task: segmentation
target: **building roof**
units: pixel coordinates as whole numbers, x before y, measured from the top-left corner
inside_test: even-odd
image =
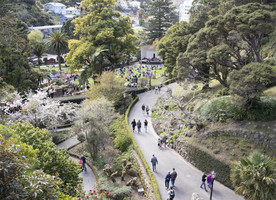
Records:
[[[32,30],[40,30],[47,29],[56,28],[60,28],[63,26],[61,25],[49,25],[47,26],[42,26],[30,27],[27,29]]]
[[[51,2],[46,4],[47,5],[48,4],[52,5],[56,7],[67,7],[65,5],[61,3]]]

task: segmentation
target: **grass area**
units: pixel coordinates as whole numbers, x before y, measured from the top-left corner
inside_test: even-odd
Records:
[[[59,72],[59,68],[58,64],[52,64],[50,65],[42,65],[41,64],[40,69],[51,71],[55,70],[53,71]],[[63,72],[67,73],[71,73],[70,67],[65,67],[65,64],[61,64],[62,70]],[[40,70],[38,69],[40,68],[36,67],[33,69],[38,72]],[[54,66],[54,67],[51,66],[55,65]]]
[[[140,70],[138,65],[135,65],[129,68],[125,67],[125,70],[122,75],[119,69],[115,73],[119,76],[120,76],[123,82],[126,83],[130,83],[133,76],[135,76],[139,77],[140,74],[142,78],[138,78],[138,86],[140,82],[141,84],[141,79],[145,79],[145,84],[148,86],[150,80],[151,82],[152,87],[154,85],[158,85],[165,81],[166,77],[164,76],[165,68],[163,65],[160,69],[158,66],[155,70],[155,68],[152,70],[151,68],[147,68],[144,66],[142,66],[141,70]],[[147,72],[152,73],[152,77],[149,81],[149,76],[145,75],[145,76],[142,74]],[[132,70],[133,74],[131,74],[130,70]],[[127,77],[129,80],[129,81],[126,79]]]

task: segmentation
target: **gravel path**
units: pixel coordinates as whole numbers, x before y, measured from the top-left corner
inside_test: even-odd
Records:
[[[173,150],[169,148],[159,148],[157,145],[158,136],[155,132],[153,128],[151,123],[150,116],[146,116],[142,111],[141,107],[143,103],[149,106],[149,108],[153,107],[156,102],[158,97],[166,92],[166,88],[161,88],[161,94],[155,94],[154,91],[151,91],[138,95],[140,99],[132,109],[129,116],[129,126],[134,117],[137,122],[140,118],[142,124],[146,118],[149,121],[148,132],[145,132],[142,125],[142,133],[138,134],[137,129],[133,134],[138,145],[143,153],[145,158],[148,162],[149,166],[151,166],[150,159],[151,161],[152,154],[155,154],[158,160],[157,170],[154,174],[159,190],[162,200],[166,200],[168,195],[164,185],[165,176],[167,172],[172,170],[172,168],[175,168],[178,174],[175,184],[175,192],[176,196],[175,196],[174,200],[190,200],[193,193],[197,193],[205,200],[210,199],[210,189],[207,193],[202,189],[200,189],[201,179],[203,173],[189,163],[177,153]],[[226,187],[217,181],[215,181],[214,184],[213,196],[212,200],[242,200],[243,198],[230,189]],[[170,87],[176,86],[176,84],[171,84]]]

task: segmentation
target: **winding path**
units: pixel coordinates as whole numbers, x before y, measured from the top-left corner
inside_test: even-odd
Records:
[[[138,95],[140,99],[132,109],[129,115],[129,126],[134,117],[137,121],[140,119],[142,123],[146,118],[149,122],[148,131],[146,134],[142,126],[142,133],[138,134],[136,130],[133,134],[136,141],[149,165],[150,167],[151,165],[150,161],[153,153],[154,153],[158,160],[157,170],[154,174],[159,190],[162,200],[166,200],[168,195],[164,185],[165,176],[167,172],[172,170],[172,168],[175,168],[178,174],[175,184],[175,196],[174,200],[190,200],[194,192],[199,193],[200,197],[206,200],[210,199],[210,189],[207,193],[202,189],[200,189],[201,179],[203,172],[202,172],[193,166],[177,153],[173,150],[169,148],[163,148],[159,149],[157,145],[158,136],[155,132],[152,126],[151,122],[150,117],[143,114],[141,108],[143,103],[149,106],[150,108],[153,107],[156,102],[158,97],[163,94],[165,94],[166,88],[162,88],[160,95],[154,93],[154,91],[151,91]],[[230,189],[226,187],[217,181],[215,181],[214,185],[213,196],[212,200],[242,200],[243,198]],[[173,87],[177,84],[171,84],[170,87]]]
[[[83,178],[83,183],[84,191],[87,193],[93,188],[96,182],[96,180],[95,175],[94,175],[92,170],[91,169],[88,165],[86,165],[87,169],[87,172],[81,172],[78,176]],[[77,139],[77,135],[74,136],[57,145],[58,148],[63,148],[68,149],[72,146],[80,142]],[[79,159],[76,158],[71,156],[71,160],[72,159],[77,163],[78,163]]]

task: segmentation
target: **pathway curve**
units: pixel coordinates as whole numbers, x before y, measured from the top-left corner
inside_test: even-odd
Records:
[[[88,165],[86,165],[87,169],[87,172],[81,172],[78,176],[83,178],[83,183],[84,191],[87,193],[93,188],[96,182],[96,180],[95,175],[94,175],[92,170],[91,169]],[[62,148],[63,147],[67,149],[76,144],[80,142],[77,139],[77,135],[74,136],[57,145],[58,148]],[[71,160],[72,158],[77,164],[79,160],[79,159],[76,158],[71,156]]]
[[[162,200],[166,200],[168,195],[164,185],[165,175],[174,168],[175,168],[178,174],[175,184],[175,191],[176,195],[174,200],[190,200],[193,193],[197,193],[205,200],[210,199],[210,189],[207,193],[202,189],[200,189],[201,179],[203,172],[202,172],[193,166],[177,153],[173,150],[169,148],[164,148],[160,149],[157,145],[158,136],[153,129],[150,117],[143,114],[141,107],[143,103],[147,105],[152,108],[156,102],[158,97],[166,92],[166,88],[162,88],[161,95],[155,94],[153,90],[139,95],[139,100],[136,104],[131,110],[129,117],[129,126],[134,117],[137,121],[140,119],[142,123],[146,118],[149,122],[148,131],[146,134],[142,126],[142,133],[138,134],[136,130],[133,134],[135,139],[145,158],[148,162],[149,166],[151,167],[150,161],[153,153],[157,157],[158,161],[157,170],[154,174],[159,190]],[[214,184],[213,196],[212,200],[242,200],[243,198],[230,189],[226,187],[217,181],[215,181]],[[172,84],[168,87],[173,87],[177,84]]]

